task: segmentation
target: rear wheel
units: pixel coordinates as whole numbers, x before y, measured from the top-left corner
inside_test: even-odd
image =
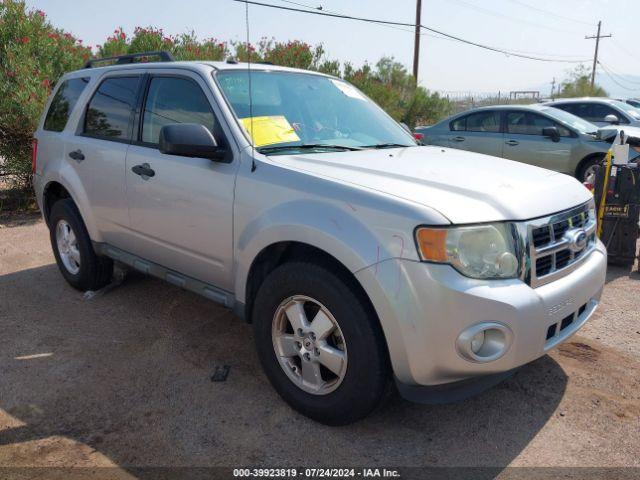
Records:
[[[72,287],[81,290],[96,290],[110,283],[113,271],[113,264],[111,260],[105,257],[100,257],[96,255],[93,249],[90,238],[75,203],[70,198],[57,201],[52,207],[49,219],[50,229],[50,238],[56,261],[63,276]]]
[[[253,308],[253,318],[257,350],[265,372],[276,390],[292,407],[314,420],[331,425],[342,425],[354,422],[368,415],[381,401],[390,379],[385,342],[377,320],[373,318],[366,304],[342,276],[315,264],[298,262],[292,262],[279,267],[268,276],[259,289]]]

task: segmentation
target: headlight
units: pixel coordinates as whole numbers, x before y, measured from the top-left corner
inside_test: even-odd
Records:
[[[517,276],[519,264],[516,254],[513,236],[509,224],[500,223],[483,225],[447,228],[435,228],[421,227],[416,230],[416,238],[421,258],[425,261],[450,264],[463,275],[473,278],[481,279],[502,278],[513,278]]]

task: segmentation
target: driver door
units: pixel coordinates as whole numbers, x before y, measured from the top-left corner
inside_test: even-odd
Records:
[[[178,73],[159,73],[155,70],[146,79],[146,87],[138,123],[137,140],[129,148],[126,160],[126,191],[131,233],[127,250],[141,257],[183,274],[226,290],[231,290],[233,259],[232,215],[237,162],[223,163],[203,158],[193,158],[162,154],[158,148],[159,134],[162,126],[173,123],[201,123],[213,132],[219,143],[231,153],[212,107],[215,103],[208,87],[197,74],[185,71]],[[145,164],[153,171],[153,176],[142,175],[133,171],[134,167]]]

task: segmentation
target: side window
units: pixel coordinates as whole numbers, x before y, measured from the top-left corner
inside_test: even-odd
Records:
[[[192,80],[174,77],[154,77],[150,82],[144,111],[142,133],[142,141],[146,143],[158,144],[160,131],[163,126],[174,123],[191,123],[202,124],[212,131],[215,131],[215,118],[209,102],[201,88]]]
[[[66,125],[70,115],[80,96],[89,82],[89,78],[74,78],[63,82],[57,91],[52,101],[44,122],[44,130],[58,132],[63,131]]]
[[[553,103],[555,104],[551,104],[552,107],[557,108],[572,114],[577,115],[578,115],[579,111],[578,104],[559,104]]]
[[[466,117],[466,131],[471,132],[487,132],[500,133],[500,113],[496,111],[485,111],[471,114]]]
[[[509,112],[507,115],[507,132],[512,134],[533,135],[542,135],[542,130],[547,127],[556,127],[562,137],[570,137],[571,133],[568,129],[549,118],[541,115],[529,112]]]
[[[131,123],[136,101],[139,80],[139,76],[133,77],[114,77],[105,79],[94,94],[90,102],[86,113],[84,133],[91,136],[109,139],[131,140]]]
[[[462,117],[455,120],[450,123],[450,130],[453,131],[465,131],[466,129],[466,117]]]
[[[567,104],[561,105],[557,107],[567,112],[577,116],[586,120],[589,116],[590,105],[583,103],[569,103]]]
[[[595,103],[589,105],[588,112],[586,119],[593,122],[604,122],[607,115],[615,115],[619,120],[621,124],[625,124],[629,123],[625,116],[614,109],[604,104]]]

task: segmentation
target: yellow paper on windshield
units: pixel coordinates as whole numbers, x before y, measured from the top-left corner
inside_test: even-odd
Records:
[[[250,135],[256,147],[274,144],[299,141],[300,139],[291,125],[284,116],[262,116],[260,117],[249,117],[240,119],[242,124]]]

